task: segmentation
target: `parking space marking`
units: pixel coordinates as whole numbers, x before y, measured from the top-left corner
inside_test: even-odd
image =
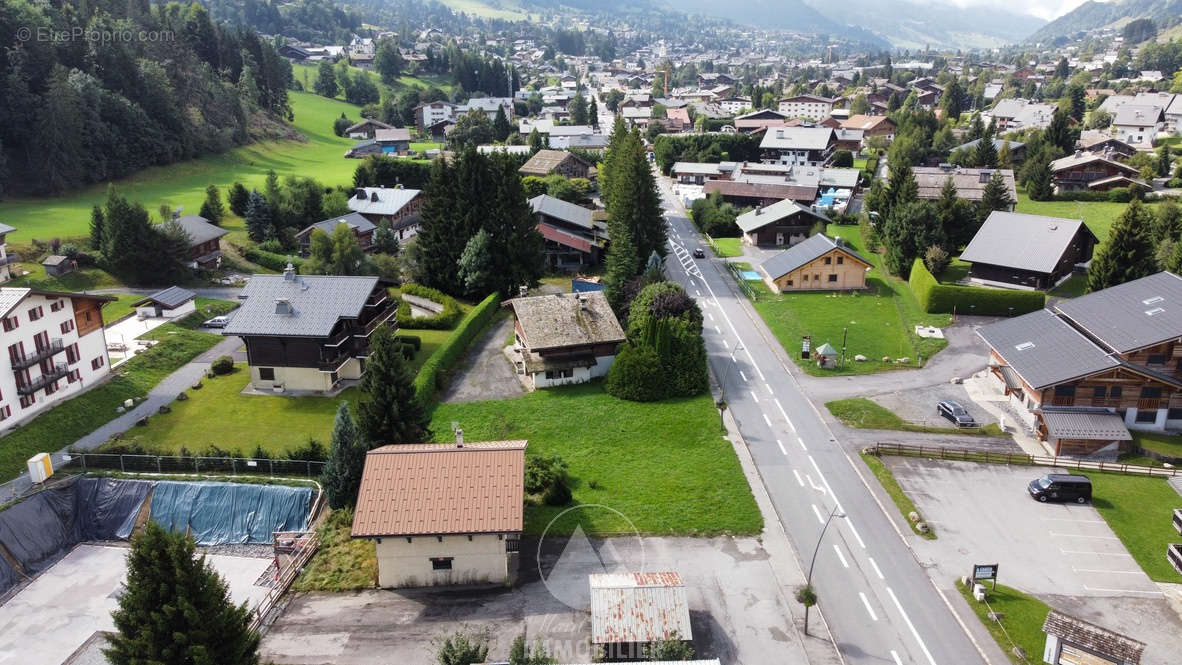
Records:
[[[873,557],[867,557],[870,564],[876,574],[880,580],[885,579],[883,574],[879,568]]]
[[[1115,570],[1079,568],[1071,567],[1074,572],[1094,573],[1115,574],[1129,574],[1140,575],[1145,573],[1141,570],[1125,571]]]
[[[1114,536],[1103,536],[1079,534],[1072,534],[1053,532],[1049,532],[1049,536],[1079,538],[1083,538],[1105,540],[1120,540]]]
[[[859,592],[859,595],[863,603],[865,608],[873,621],[877,621],[878,619],[866,596],[864,592]]]
[[[739,374],[743,381],[747,383],[748,379],[744,372],[741,370],[739,370]]]
[[[1156,596],[1163,596],[1164,594],[1160,591],[1150,591],[1126,589],[1118,589],[1091,587],[1085,585],[1083,586],[1084,590],[1118,593],[1125,593],[1140,594]]]
[[[1132,558],[1131,554],[1124,552],[1104,552],[1086,551],[1066,550],[1060,548],[1061,554],[1087,555],[1108,556],[1122,556]]]
[[[895,650],[891,650],[890,653],[893,659],[897,665],[903,665],[903,664],[898,654]]]
[[[803,479],[797,470],[793,469],[792,471],[798,483],[803,488],[805,484]]]
[[[886,587],[887,591],[898,610],[903,617],[906,623],[931,665],[937,665],[926,644],[920,636],[909,616],[904,609],[899,601],[892,588]]]
[[[842,553],[838,545],[834,544],[833,547],[843,567],[848,569],[849,565],[846,559]]]
[[[819,523],[824,524],[825,520],[821,513],[816,504],[811,504],[812,509],[818,519]]]

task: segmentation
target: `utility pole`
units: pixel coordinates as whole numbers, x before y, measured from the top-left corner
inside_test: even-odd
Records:
[[[841,360],[840,367],[844,368],[845,357],[846,355],[847,339],[848,327],[843,327],[843,334],[841,354]]]

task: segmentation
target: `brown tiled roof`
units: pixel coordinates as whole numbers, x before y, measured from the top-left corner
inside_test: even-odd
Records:
[[[520,167],[519,172],[528,175],[546,175],[550,173],[568,159],[573,159],[587,166],[586,162],[577,155],[560,150],[543,149],[534,154],[525,164]]]
[[[467,442],[461,448],[454,444],[422,444],[390,445],[371,450],[367,455],[352,528],[352,537],[366,537],[521,532],[523,524],[525,441]]]
[[[1146,645],[1080,619],[1052,610],[1045,619],[1043,629],[1045,633],[1057,636],[1068,642],[1107,657],[1135,663],[1139,662]]]
[[[531,351],[595,344],[622,342],[626,337],[603,292],[585,292],[536,296],[512,299],[503,304],[512,308],[523,333],[524,343]]]

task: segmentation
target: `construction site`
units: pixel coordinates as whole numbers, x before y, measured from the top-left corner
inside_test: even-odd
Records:
[[[87,665],[104,663],[105,633],[115,629],[111,615],[123,590],[129,539],[150,520],[170,530],[190,534],[208,563],[226,582],[233,602],[252,609],[253,627],[260,627],[317,547],[316,536],[309,529],[322,504],[321,491],[311,486],[217,482],[192,482],[73,476],[56,478],[39,490],[0,512],[0,663],[22,663]]]

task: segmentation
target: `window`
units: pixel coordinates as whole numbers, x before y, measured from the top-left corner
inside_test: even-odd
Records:
[[[101,356],[92,360],[91,364],[92,370],[97,370],[102,367],[103,367],[105,363],[105,359]]]
[[[23,342],[19,342],[8,347],[8,352],[11,363],[15,364],[24,359]]]
[[[569,378],[573,377],[573,369],[562,369],[558,370],[546,370],[546,379],[554,379]]]
[[[1147,364],[1152,365],[1164,365],[1166,362],[1166,356],[1163,354],[1153,354],[1148,356]]]
[[[35,404],[35,397],[32,395],[25,395],[20,398],[20,404],[22,409],[26,409]]]
[[[7,419],[11,416],[11,408],[9,405],[5,405],[2,407],[0,407],[0,421]]]
[[[1182,408],[1169,408],[1167,415],[1167,419],[1172,420],[1177,420],[1182,419]]]
[[[1075,385],[1060,385],[1055,387],[1055,396],[1062,397],[1075,397]]]
[[[837,281],[837,277],[839,277],[835,274],[831,274],[829,275],[828,276],[828,282],[832,283],[836,283]]]
[[[1093,395],[1096,398],[1104,398],[1106,395],[1106,391],[1105,387],[1095,387]]]
[[[832,262],[832,257],[824,257],[824,264],[829,266]]]
[[[65,303],[63,300],[55,300],[51,302],[50,307],[51,312],[56,312],[60,310],[64,307]]]
[[[844,263],[844,257],[839,255],[836,259],[836,263],[839,265],[843,265]]]
[[[80,374],[78,370],[72,370],[67,376],[67,383],[71,384],[79,380],[80,380]]]
[[[31,322],[39,320],[43,315],[43,310],[41,306],[39,306],[29,310],[28,315]]]
[[[57,391],[57,380],[46,385],[45,390],[45,395],[48,396],[52,394]]]
[[[1157,411],[1156,409],[1139,409],[1136,415],[1135,421],[1139,423],[1152,423],[1156,421]]]
[[[1161,388],[1151,387],[1143,387],[1140,392],[1140,398],[1160,399],[1162,394]]]
[[[814,274],[813,276],[813,280],[816,281],[820,281],[820,275],[818,274]]]
[[[452,570],[453,557],[436,557],[431,559],[432,569],[438,571],[448,571]]]
[[[4,332],[8,332],[11,331],[19,327],[19,319],[15,317],[10,317],[8,318],[4,318],[2,323]]]
[[[34,338],[35,346],[38,351],[48,348],[50,344],[47,330],[41,332],[36,334]]]
[[[263,381],[275,381],[275,375],[274,368],[264,367],[259,368],[259,379]]]
[[[793,281],[792,279],[788,279],[787,281],[786,279],[786,286],[790,286],[789,287],[793,286]]]
[[[72,364],[76,363],[80,358],[77,342],[65,348],[67,363]]]
[[[69,319],[61,323],[60,328],[62,334],[68,333],[74,330],[75,324],[73,319]]]
[[[808,282],[809,280],[809,275],[807,274],[803,274],[802,277],[802,282]]]

